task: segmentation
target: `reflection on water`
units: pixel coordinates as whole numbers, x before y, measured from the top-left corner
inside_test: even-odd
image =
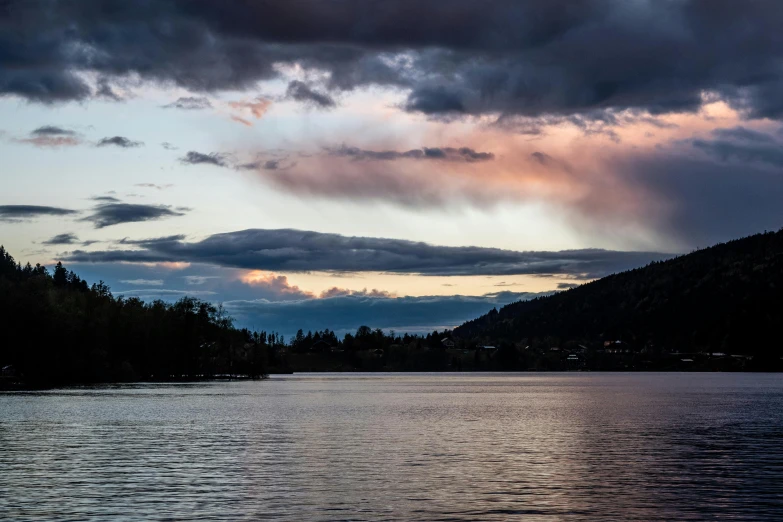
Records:
[[[721,374],[581,374],[380,374],[276,376],[267,381],[178,385],[144,385],[60,390],[42,393],[9,393],[0,395],[0,519],[7,520],[309,520],[505,520],[521,514],[527,520],[704,520],[708,519],[783,520],[783,378],[777,375]]]

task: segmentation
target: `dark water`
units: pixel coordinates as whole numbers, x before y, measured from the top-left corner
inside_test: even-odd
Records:
[[[314,375],[280,376],[261,382],[126,386],[0,395],[0,519],[7,520],[345,520],[711,520],[783,520],[783,377],[769,374],[592,374],[504,374]]]

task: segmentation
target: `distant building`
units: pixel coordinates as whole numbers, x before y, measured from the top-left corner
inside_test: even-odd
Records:
[[[310,346],[310,351],[314,352],[323,353],[331,352],[332,348],[330,344],[322,340],[319,340]]]
[[[448,348],[452,348],[456,345],[455,344],[451,339],[447,338],[443,338],[441,341],[441,343],[444,347]]]
[[[491,346],[488,345],[484,346],[480,346],[479,348],[483,350],[496,350],[496,348],[495,346]]]

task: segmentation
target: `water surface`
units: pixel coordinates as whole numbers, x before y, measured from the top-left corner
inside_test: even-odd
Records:
[[[274,377],[267,381],[98,387],[0,395],[0,520],[299,520],[667,520],[783,520],[783,377],[772,374],[309,374]]]

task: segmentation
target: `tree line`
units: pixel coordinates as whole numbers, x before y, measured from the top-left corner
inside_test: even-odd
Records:
[[[0,364],[10,373],[23,376],[27,385],[40,386],[75,383],[185,379],[195,379],[235,375],[261,377],[267,372],[269,348],[283,341],[279,334],[238,329],[223,308],[187,296],[172,304],[158,300],[148,303],[132,297],[114,296],[103,281],[90,285],[59,262],[51,272],[43,265],[18,264],[4,247],[0,246],[0,329],[4,334],[0,346]]]

